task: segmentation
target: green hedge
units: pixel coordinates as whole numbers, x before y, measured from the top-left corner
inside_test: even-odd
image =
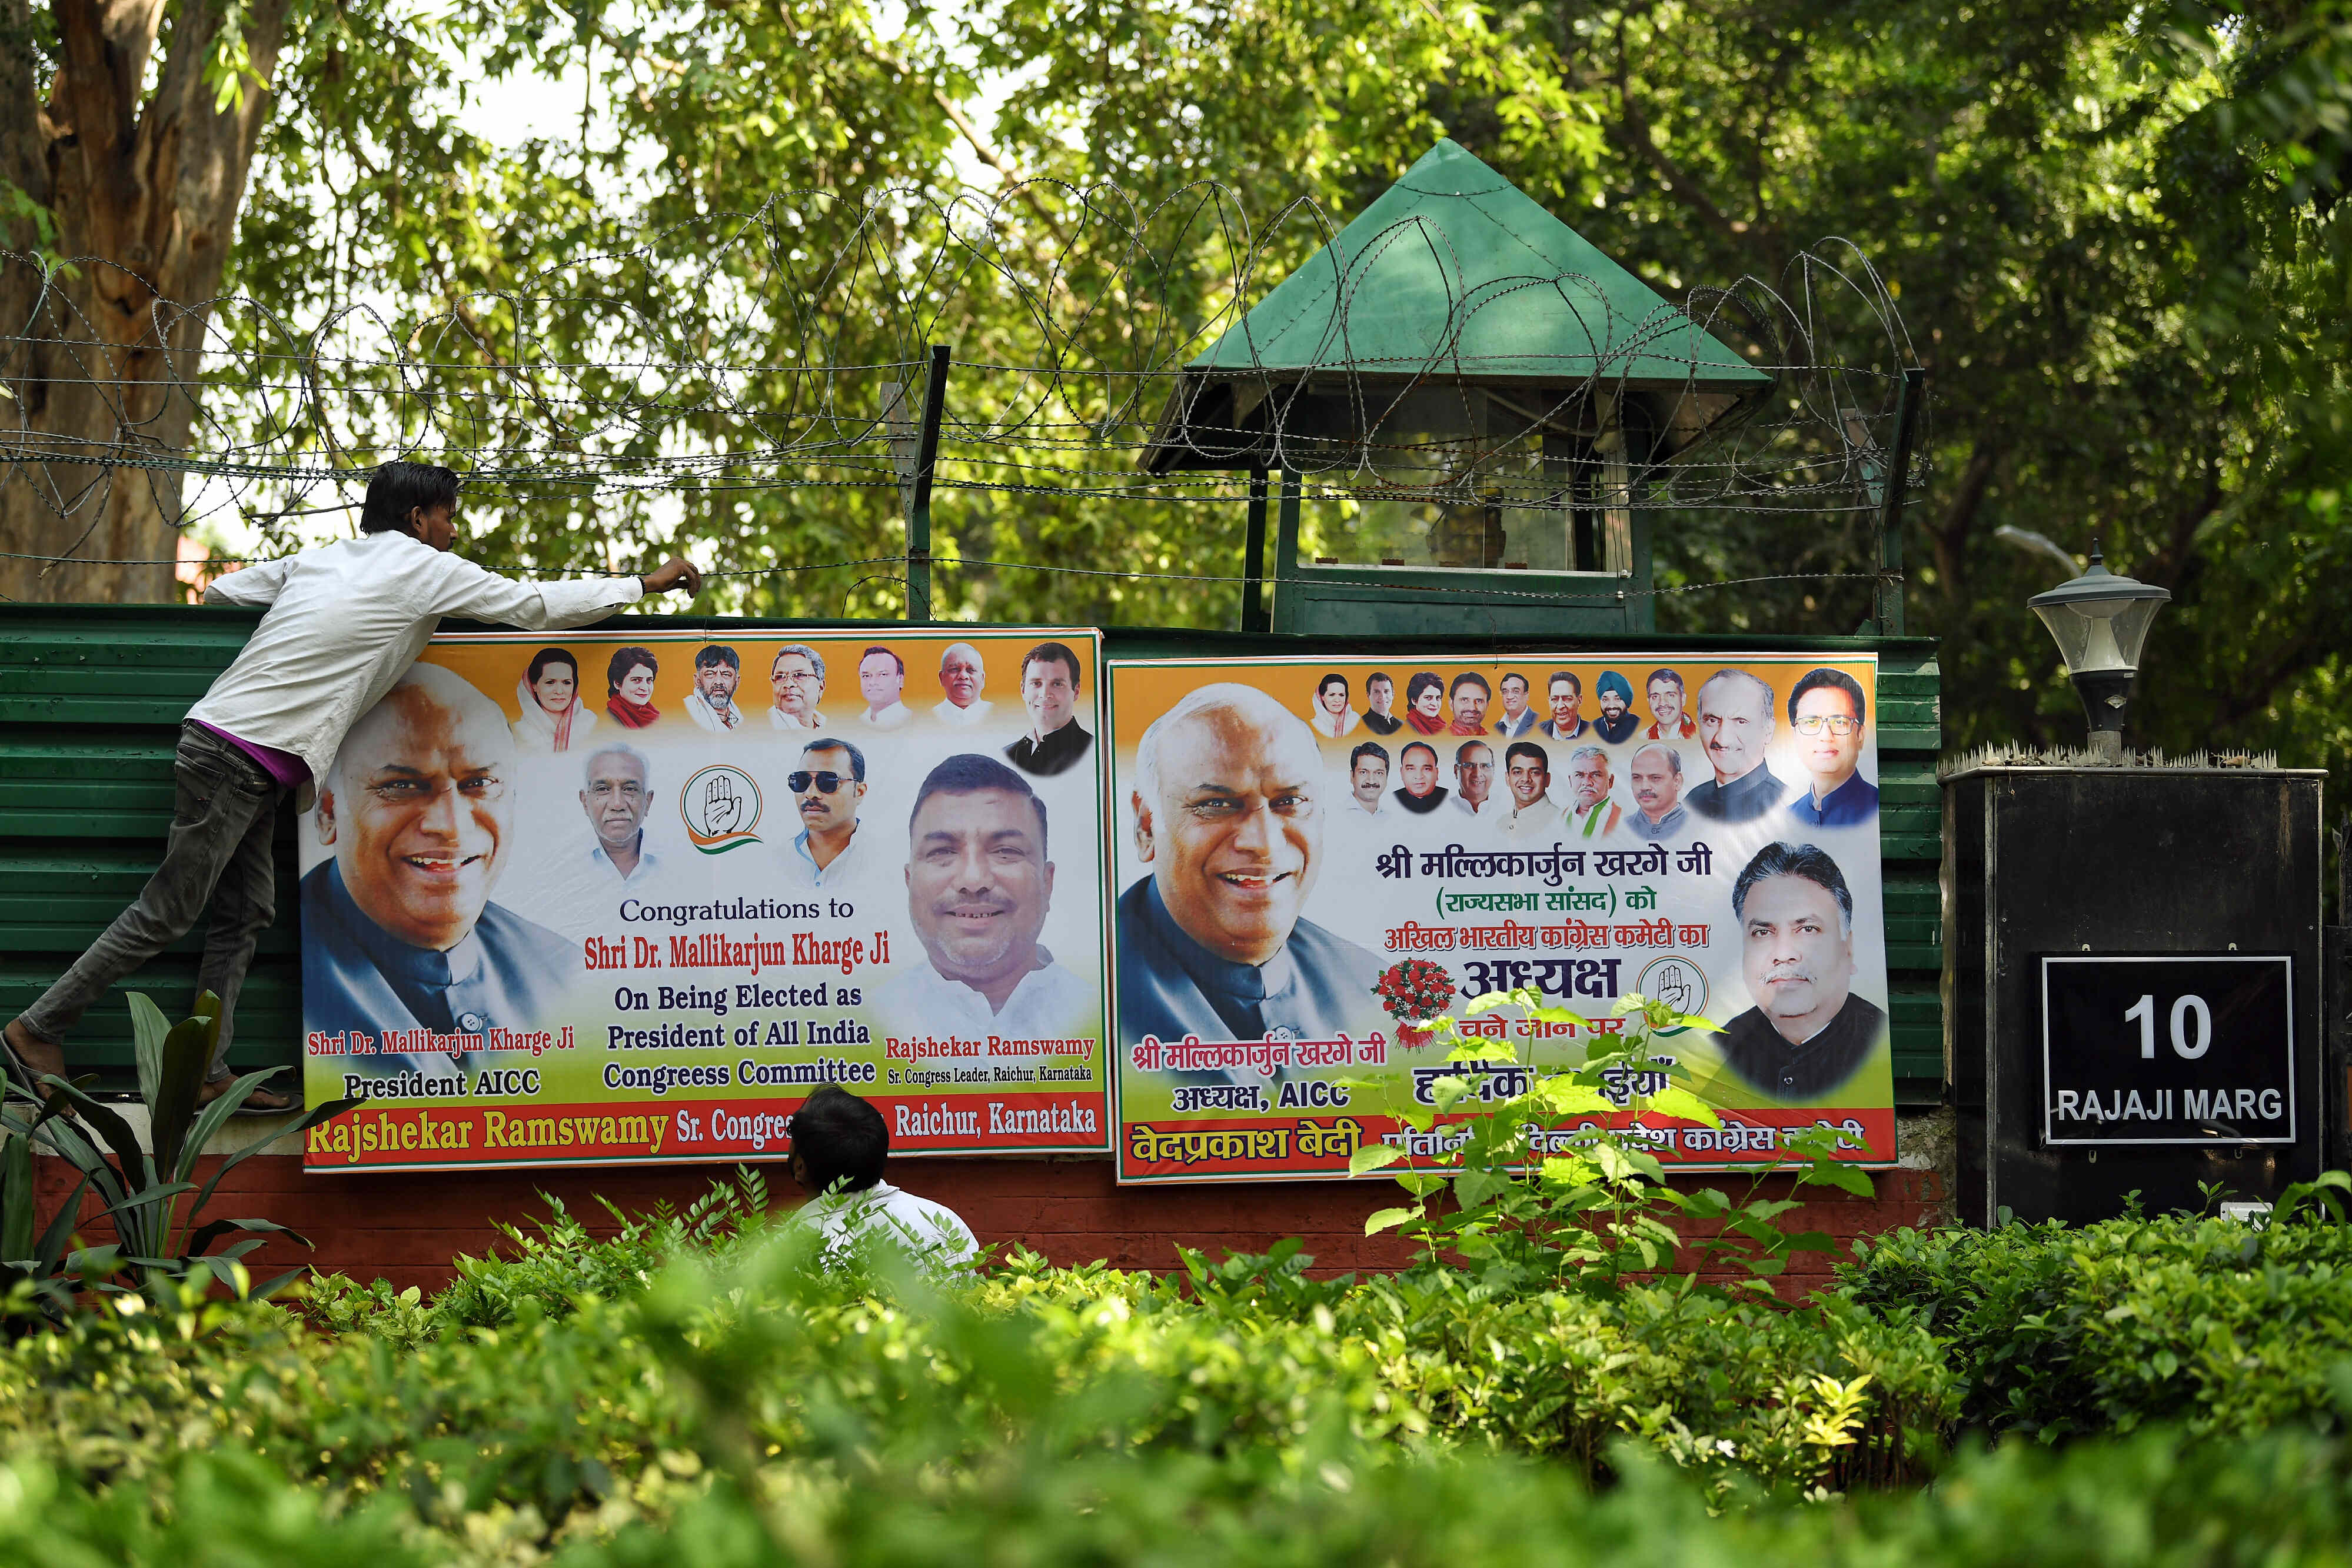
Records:
[[[324,1280],[301,1308],[124,1299],[19,1338],[0,1354],[0,1561],[711,1565],[760,1563],[1481,1563],[1820,1559],[1832,1563],[2344,1562],[2352,1466],[2336,1436],[2347,1383],[2341,1228],[2168,1220],[1885,1238],[1844,1272],[1838,1292],[1798,1311],[1671,1281],[1606,1290],[1509,1289],[1437,1265],[1386,1279],[1310,1281],[1296,1245],[1160,1279],[1016,1255],[979,1281],[924,1280],[879,1255],[827,1273],[754,1187],[595,1240],[568,1214],[462,1270],[440,1298]],[[1981,1451],[1969,1427],[2053,1435],[2158,1424],[2147,1433]]]
[[[227,1568],[277,1563],[310,1568],[424,1568],[551,1563],[555,1568],[764,1568],[787,1562],[849,1568],[967,1568],[972,1564],[1118,1564],[1150,1568],[1273,1568],[1351,1563],[1459,1568],[1670,1563],[1679,1568],[1749,1568],[1780,1562],[1835,1568],[2330,1568],[2352,1559],[2352,1465],[2336,1441],[2289,1431],[2219,1451],[2179,1444],[2160,1432],[2049,1453],[2025,1447],[1963,1457],[1934,1492],[1711,1512],[1706,1496],[1665,1466],[1629,1459],[1622,1484],[1600,1495],[1536,1466],[1485,1458],[1360,1468],[1328,1459],[1303,1477],[1266,1476],[1249,1487],[1185,1454],[1041,1457],[1012,1446],[953,1481],[886,1469],[854,1476],[767,1473],[755,1504],[731,1481],[688,1489],[668,1513],[537,1545],[528,1509],[477,1515],[464,1533],[424,1530],[396,1499],[341,1509],[320,1490],[290,1484],[274,1466],[236,1451],[175,1455],[138,1497],[90,1496],[35,1458],[0,1462],[0,1559],[58,1568]]]
[[[2121,1219],[2084,1228],[2012,1225],[1992,1231],[1902,1231],[1856,1245],[1860,1261],[1840,1270],[1843,1295],[1876,1314],[1910,1313],[1947,1343],[1965,1423],[1992,1432],[2017,1430],[2053,1437],[2084,1432],[2127,1431],[2150,1421],[2176,1422],[2190,1435],[2252,1433],[2291,1419],[2332,1428],[2337,1421],[2332,1378],[2352,1353],[2352,1229],[2339,1224],[2284,1224],[2259,1230],[2233,1221],[2175,1216]]]

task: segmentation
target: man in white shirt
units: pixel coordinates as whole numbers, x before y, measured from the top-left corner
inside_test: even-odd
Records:
[[[592,834],[589,847],[564,858],[547,877],[509,899],[516,912],[577,942],[591,934],[609,934],[624,894],[644,896],[664,868],[661,853],[646,843],[644,825],[655,799],[648,758],[633,746],[617,740],[596,747],[586,758],[579,800]]]
[[[823,656],[806,644],[790,643],[782,646],[772,664],[772,691],[774,703],[767,714],[771,727],[782,730],[822,730],[827,724],[818,708],[825,688],[826,668]]]
[[[1483,741],[1469,741],[1457,747],[1454,767],[1456,785],[1452,802],[1453,810],[1471,819],[1482,831],[1492,831],[1505,814],[1505,809],[1495,801],[1493,791],[1496,765],[1493,747]]]
[[[1335,811],[1334,821],[1352,828],[1391,824],[1399,813],[1391,810],[1387,786],[1391,761],[1388,750],[1376,741],[1360,742],[1350,753],[1349,771],[1349,797]]]
[[[1624,813],[1611,799],[1614,777],[1607,755],[1600,746],[1587,744],[1572,752],[1570,758],[1570,803],[1564,818],[1563,831],[1567,838],[1590,840],[1604,838],[1617,831]]]
[[[1505,752],[1505,776],[1511,804],[1509,813],[1496,823],[1498,833],[1516,850],[1544,850],[1562,831],[1562,811],[1549,798],[1549,753],[1537,742],[1523,740],[1511,743]]]
[[[849,742],[821,737],[803,748],[796,768],[786,779],[803,827],[783,852],[785,877],[792,885],[805,890],[838,890],[866,882],[874,854],[860,844],[859,805],[867,790],[866,758],[861,749]]]
[[[744,716],[732,699],[740,681],[740,657],[732,647],[713,644],[698,651],[694,662],[694,686],[684,700],[688,716],[703,730],[723,734],[741,727]]]
[[[970,643],[959,643],[950,645],[942,653],[939,677],[945,699],[930,711],[939,722],[959,727],[976,727],[987,721],[996,705],[982,696],[985,684],[985,667],[980,652]]]
[[[943,759],[922,781],[910,819],[910,857],[905,870],[910,920],[928,961],[894,978],[877,999],[887,1031],[900,1039],[949,1032],[1023,1040],[1060,1040],[1093,1031],[1099,1019],[1098,993],[1055,960],[1038,938],[1050,908],[1055,869],[1047,855],[1047,810],[1021,775],[992,758],[965,753]]]
[[[848,1260],[863,1247],[885,1247],[906,1255],[928,1272],[961,1271],[978,1260],[979,1245],[969,1227],[950,1208],[883,1182],[889,1136],[887,1121],[870,1103],[835,1084],[818,1087],[786,1122],[791,1143],[787,1164],[795,1181],[813,1197],[793,1216],[792,1226],[813,1228],[824,1238],[822,1258],[828,1269]]]
[[[593,883],[614,889],[643,881],[658,871],[658,855],[645,845],[644,823],[653,801],[649,765],[644,754],[624,742],[611,741],[596,748],[588,758],[579,799],[596,840],[587,857]]]
[[[268,608],[242,651],[190,713],[175,757],[176,813],[163,862],[138,898],[38,1000],[0,1031],[0,1063],[24,1087],[46,1098],[37,1081],[65,1071],[64,1035],[109,988],[191,928],[210,901],[213,910],[196,984],[221,998],[219,1040],[199,1100],[215,1100],[233,1082],[226,1066],[236,999],[259,934],[275,917],[271,840],[278,802],[290,790],[325,778],[347,731],[403,678],[445,615],[460,615],[540,631],[597,622],[644,595],[682,584],[698,593],[700,571],[678,557],[643,577],[542,583],[515,582],[454,556],[458,480],[447,467],[391,462],[373,475],[362,507],[360,536],[231,572],[206,587],[206,603]],[[245,1107],[257,1113],[291,1109],[294,1097],[257,1088]]]
[[[901,699],[906,677],[903,660],[893,651],[878,645],[865,650],[859,664],[860,689],[867,706],[859,721],[877,729],[896,729],[912,721],[913,714]]]

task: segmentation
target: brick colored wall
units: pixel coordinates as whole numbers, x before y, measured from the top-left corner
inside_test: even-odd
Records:
[[[1125,1269],[1174,1270],[1178,1245],[1210,1252],[1261,1251],[1286,1236],[1302,1238],[1319,1274],[1396,1270],[1408,1260],[1412,1249],[1392,1234],[1365,1238],[1364,1218],[1402,1196],[1390,1182],[1118,1187],[1108,1160],[986,1158],[893,1161],[890,1180],[957,1210],[984,1244],[1020,1241],[1065,1266],[1102,1259]],[[258,1155],[232,1171],[206,1211],[208,1218],[268,1218],[310,1237],[316,1251],[276,1240],[247,1260],[258,1275],[306,1262],[323,1270],[435,1291],[453,1278],[452,1258],[484,1254],[499,1243],[495,1222],[525,1225],[548,1212],[541,1194],[555,1197],[601,1235],[614,1228],[599,1194],[630,1213],[691,1203],[725,1167],[625,1168],[306,1176],[295,1156]],[[1874,1198],[1808,1189],[1803,1207],[1783,1218],[1790,1229],[1826,1231],[1840,1241],[1934,1221],[1946,1197],[1935,1172],[1902,1169],[1878,1173]],[[1822,1254],[1798,1254],[1778,1289],[1794,1300],[1822,1282],[1833,1260]],[[40,1160],[45,1205],[63,1199],[72,1173],[62,1159]],[[800,1193],[780,1164],[761,1166],[778,1204],[797,1203]],[[111,1234],[94,1200],[84,1202],[94,1239]],[[1684,1180],[1742,1193],[1727,1175]],[[1766,1194],[1789,1197],[1787,1178],[1770,1178]],[[198,1180],[207,1179],[216,1162],[205,1160]]]

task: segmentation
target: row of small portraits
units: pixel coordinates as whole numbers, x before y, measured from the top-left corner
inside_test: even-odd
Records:
[[[1024,729],[1041,738],[1074,721],[1082,689],[1080,655],[1065,643],[1048,641],[1028,648],[1022,657],[1018,705],[989,698],[986,662],[976,645],[961,642],[943,648],[936,679],[940,698],[909,689],[910,669],[898,651],[877,643],[862,650],[856,666],[859,704],[824,711],[832,672],[822,651],[807,643],[786,643],[765,657],[764,697],[755,697],[764,648],[753,649],[748,674],[745,655],[730,643],[704,643],[692,653],[689,685],[681,693],[663,676],[663,651],[637,644],[593,653],[583,675],[583,656],[566,646],[544,646],[530,656],[514,686],[512,727],[520,749],[538,754],[577,749],[589,732],[605,723],[627,731],[673,729],[683,719],[706,733],[725,734],[740,731],[816,732],[836,728],[883,733],[925,723],[963,728]],[[601,703],[593,696],[600,675],[604,695]]]

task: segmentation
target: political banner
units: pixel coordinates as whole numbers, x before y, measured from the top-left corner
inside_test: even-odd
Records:
[[[1669,1034],[1646,1069],[1612,1069],[1603,1091],[1622,1111],[1546,1132],[1550,1153],[1601,1125],[1629,1126],[1669,1164],[1736,1166],[1776,1159],[1801,1130],[1827,1124],[1849,1142],[1840,1157],[1882,1165],[1895,1155],[1878,829],[1873,657],[1558,653],[1471,661],[1402,654],[1330,660],[1114,660],[1109,666],[1117,1157],[1122,1182],[1345,1177],[1356,1149],[1382,1141],[1424,1157],[1448,1147],[1446,1123],[1416,1132],[1400,1113],[1435,1105],[1437,1080],[1463,1075],[1488,1104],[1524,1095],[1538,1072],[1580,1065],[1624,1030],[1617,998],[1640,994],[1723,1027]],[[1467,1040],[1496,1042],[1492,1059],[1449,1062],[1456,1045],[1391,1013],[1381,995],[1428,973],[1442,968],[1458,1000],[1529,987],[1591,1026],[1533,1019],[1507,1007],[1463,1021]],[[1690,1090],[1722,1113],[1720,1130],[1633,1106],[1668,1084]]]
[[[300,829],[305,1087],[311,1103],[364,1094],[368,1103],[310,1132],[305,1163],[320,1170],[740,1160],[782,1155],[791,1112],[818,1083],[835,1082],[875,1102],[890,1127],[892,1155],[1104,1151],[1108,1140],[1098,633],[1087,630],[891,630],[866,635],[688,632],[662,622],[618,631],[438,635],[390,694],[353,726]]]

